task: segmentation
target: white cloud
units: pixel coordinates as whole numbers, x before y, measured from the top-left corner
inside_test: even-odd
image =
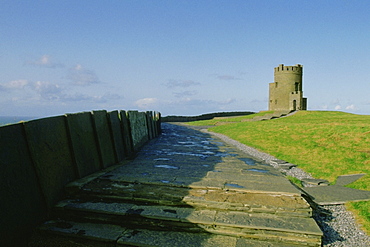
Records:
[[[80,102],[103,103],[110,102],[123,98],[119,94],[106,93],[102,95],[90,95],[83,93],[76,92],[72,93],[69,92],[63,87],[58,84],[47,81],[43,81],[29,82],[31,81],[20,79],[22,80],[15,80],[5,83],[0,84],[0,92],[5,92],[9,96],[8,99],[15,101],[28,99],[30,104],[38,103],[36,101],[57,102]]]
[[[144,99],[140,99],[135,102],[135,105],[141,109],[147,109],[157,104],[160,101],[156,98],[142,98]]]
[[[183,97],[187,97],[192,96],[197,94],[197,92],[195,91],[183,91],[179,92],[174,92],[173,94],[178,98]]]
[[[76,94],[63,94],[61,100],[64,102],[88,102],[101,103],[105,103],[111,101],[117,100],[122,98],[122,97],[116,94],[112,94],[108,93],[103,95],[93,96],[88,95],[79,93],[74,93]]]
[[[243,79],[230,75],[217,75],[217,78],[221,80],[231,81],[234,80],[241,80]]]
[[[190,80],[170,80],[165,84],[168,88],[185,87],[196,86],[201,85],[201,83]]]
[[[54,62],[50,55],[44,55],[40,57],[42,58],[36,59],[38,60],[30,61],[26,62],[26,64],[36,66],[50,68],[60,68],[64,67],[64,65],[58,62]]]
[[[21,80],[15,80],[5,83],[2,85],[0,85],[1,86],[3,87],[1,88],[8,89],[23,89],[27,84],[28,86],[28,81],[23,79],[19,79]]]
[[[57,84],[46,82],[38,81],[33,84],[33,88],[43,99],[50,100],[58,100],[62,98],[63,98],[62,88]]]
[[[223,101],[217,102],[221,105],[226,105],[236,102],[236,99],[229,98],[229,99]]]
[[[349,110],[355,110],[358,108],[353,104],[349,105],[344,109]]]
[[[67,77],[70,81],[71,80],[74,85],[85,86],[92,84],[99,83],[100,83],[100,81],[98,77],[94,71],[83,68],[80,64],[77,64],[77,65],[69,70],[69,73]]]
[[[334,109],[337,110],[341,110],[341,106],[340,105],[336,105]]]

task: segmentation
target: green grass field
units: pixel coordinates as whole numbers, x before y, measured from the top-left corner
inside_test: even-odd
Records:
[[[195,126],[209,126],[216,125],[220,123],[223,124],[227,124],[237,122],[241,122],[244,120],[252,119],[254,117],[258,116],[262,116],[269,113],[273,113],[273,111],[264,111],[266,112],[261,112],[244,116],[230,117],[222,117],[216,118],[209,120],[198,121],[190,122],[186,123]]]
[[[352,184],[348,185],[348,187],[370,191],[370,115],[358,115],[340,112],[318,111],[300,111],[293,115],[288,117],[265,121],[249,122],[242,122],[243,119],[252,118],[257,114],[239,117],[193,122],[187,124],[196,125],[220,125],[209,129],[211,131],[224,134],[235,140],[264,152],[268,153],[280,159],[296,164],[302,169],[310,173],[316,178],[326,179],[333,183],[339,175],[344,175],[362,173],[368,174]],[[370,234],[370,201],[366,202],[353,202],[346,205],[350,210],[354,212],[363,228]],[[262,112],[258,115],[263,115],[269,112]]]

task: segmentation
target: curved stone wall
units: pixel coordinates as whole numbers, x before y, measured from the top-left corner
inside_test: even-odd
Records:
[[[52,206],[63,197],[65,185],[75,180],[96,172],[130,158],[149,140],[156,137],[160,134],[160,114],[155,112],[119,111],[108,112],[102,109],[101,111],[84,112],[40,119],[0,127],[0,197],[2,201],[0,208],[0,237],[2,246],[24,246],[33,228],[46,219]]]

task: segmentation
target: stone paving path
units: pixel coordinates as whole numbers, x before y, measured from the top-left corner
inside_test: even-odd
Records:
[[[271,166],[252,158],[231,145],[214,136],[187,127],[163,123],[163,134],[150,142],[140,151],[135,159],[119,166],[73,183],[66,188],[70,198],[61,202],[55,207],[53,220],[46,222],[41,228],[40,234],[36,236],[30,246],[190,246],[321,246],[322,232],[312,218],[312,211],[309,205],[301,195],[301,191],[294,186],[277,170]]]

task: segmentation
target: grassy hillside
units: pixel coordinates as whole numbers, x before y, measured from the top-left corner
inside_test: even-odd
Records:
[[[220,124],[226,124],[238,122],[242,122],[245,120],[252,119],[253,117],[267,115],[265,114],[273,113],[273,111],[263,111],[265,112],[261,112],[253,114],[241,116],[231,117],[217,117],[213,119],[201,121],[188,122],[187,124],[189,124],[195,126],[210,126]]]
[[[308,111],[301,111],[291,116],[267,121],[248,122],[225,123],[232,120],[226,118],[224,124],[210,129],[212,131],[224,134],[242,143],[268,153],[276,157],[298,165],[302,169],[310,173],[316,178],[326,179],[333,183],[339,175],[362,173],[368,174],[359,180],[349,185],[348,187],[366,190],[370,190],[370,115],[357,115],[340,112]],[[370,233],[370,202],[357,202],[346,205],[353,210],[368,233]],[[198,125],[212,125],[214,120],[194,122]],[[256,115],[249,115],[248,119]],[[218,119],[218,124],[223,119]]]

